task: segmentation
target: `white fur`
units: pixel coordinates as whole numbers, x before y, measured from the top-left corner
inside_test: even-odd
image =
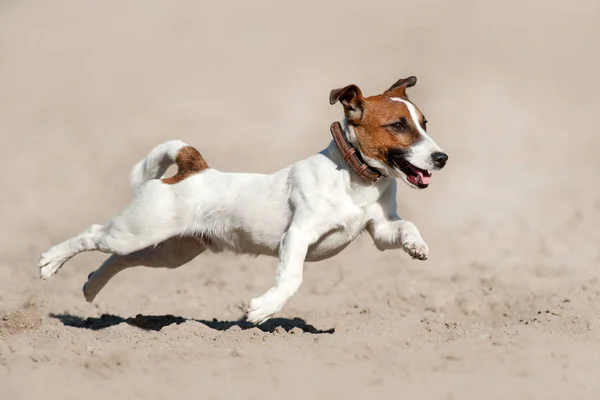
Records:
[[[421,136],[421,140],[419,143],[412,147],[407,159],[408,162],[421,169],[431,171],[438,168],[434,164],[431,155],[435,152],[441,152],[441,150],[435,142],[420,125],[416,108],[410,101],[396,97],[391,97],[390,100],[403,103],[408,109],[414,124]]]
[[[159,180],[175,159],[176,153],[187,144],[180,141],[169,141],[154,148],[147,157],[134,167],[131,175],[134,197],[131,203],[105,225],[92,225],[81,234],[50,248],[39,260],[41,279],[53,276],[65,262],[80,252],[96,250],[113,254],[88,279],[84,289],[86,300],[92,301],[105,284],[122,269],[138,265],[173,268],[182,265],[208,249],[213,252],[230,251],[238,253],[275,256],[279,259],[275,284],[266,293],[250,302],[247,317],[252,323],[262,323],[278,312],[301,285],[304,262],[322,260],[338,254],[362,232],[368,232],[379,250],[402,248],[414,258],[427,259],[428,249],[415,225],[401,219],[396,212],[396,181],[388,176],[373,184],[363,181],[350,171],[333,141],[321,152],[272,174],[231,173],[208,169],[171,186]],[[347,136],[353,135],[346,122],[342,121]]]

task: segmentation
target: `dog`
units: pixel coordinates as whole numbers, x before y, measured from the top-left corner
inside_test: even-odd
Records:
[[[416,260],[427,260],[429,249],[416,226],[398,216],[396,208],[397,179],[412,188],[424,189],[429,186],[432,173],[446,166],[448,157],[428,134],[424,115],[408,97],[405,91],[416,84],[417,78],[412,76],[399,80],[381,94],[364,98],[359,87],[354,84],[330,91],[330,105],[341,102],[345,117],[329,126],[332,137],[328,146],[318,153],[271,174],[233,173],[219,171],[209,166],[197,149],[179,140],[168,141],[152,149],[147,156],[133,167],[130,178],[134,193],[133,200],[105,225],[92,224],[82,233],[50,248],[39,259],[40,279],[49,279],[71,258],[81,252],[95,250],[111,254],[98,269],[90,274],[83,288],[85,300],[91,302],[112,277],[122,270],[135,266],[178,268],[207,250],[214,253],[229,251],[239,254],[277,256],[278,264],[274,285],[262,295],[251,300],[246,311],[246,320],[254,324],[262,324],[279,311],[301,286],[304,263],[320,261],[337,255],[364,231],[369,234],[378,250],[402,249]],[[178,165],[176,174],[166,178],[167,169],[174,164]]]

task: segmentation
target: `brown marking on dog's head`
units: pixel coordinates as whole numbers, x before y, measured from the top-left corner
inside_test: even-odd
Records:
[[[191,175],[201,172],[209,168],[208,164],[203,158],[197,149],[191,146],[186,146],[179,150],[176,157],[176,162],[178,169],[177,173],[173,176],[169,178],[165,178],[161,181],[166,184],[175,184],[182,181]]]
[[[404,103],[395,101],[384,95],[378,95],[366,98],[363,104],[362,118],[358,124],[353,124],[354,129],[361,153],[365,156],[387,165],[390,152],[407,151],[421,139],[421,135],[411,116],[409,109]],[[419,112],[419,124],[423,122],[423,116]]]
[[[415,76],[411,76],[407,78],[400,79],[384,92],[385,95],[391,97],[398,97],[407,99],[406,90],[407,88],[415,86],[417,82],[417,78]]]
[[[426,121],[424,115],[408,98],[406,94],[406,89],[415,85],[418,78],[413,76],[399,80],[382,94],[364,98],[357,85],[350,85],[340,89],[331,90],[330,103],[334,104],[338,99],[342,104],[349,124],[354,131],[359,150],[366,162],[386,175],[393,175],[397,177],[405,177],[411,173],[410,166],[422,169],[427,176],[428,171],[439,168],[433,165],[429,159],[432,153],[440,149],[426,133]],[[410,165],[404,165],[407,161]]]
[[[338,99],[342,104],[348,121],[354,128],[361,153],[365,156],[379,161],[385,164],[388,160],[388,154],[390,150],[407,150],[419,140],[421,135],[415,124],[408,108],[404,103],[392,100],[392,96],[406,99],[406,88],[416,85],[416,77],[411,77],[398,81],[382,94],[364,98],[357,85],[349,85],[343,88],[332,90],[330,96],[330,103],[334,104]],[[424,129],[424,117],[417,108],[419,122]]]
[[[364,99],[358,86],[352,84],[340,89],[335,89],[330,92],[329,100],[332,105],[339,101],[343,106],[345,115],[351,123],[361,121],[363,110],[363,103]]]

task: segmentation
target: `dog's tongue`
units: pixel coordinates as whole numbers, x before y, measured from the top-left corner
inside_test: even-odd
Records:
[[[429,185],[431,177],[431,174],[427,172],[423,173],[422,171],[415,171],[416,175],[411,175],[407,177],[410,182],[418,186],[419,185]]]
[[[426,185],[430,184],[431,174],[427,172],[425,172],[425,174],[419,171],[417,174],[419,183]]]

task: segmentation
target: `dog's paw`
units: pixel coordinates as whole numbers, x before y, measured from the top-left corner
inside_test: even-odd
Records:
[[[44,280],[49,278],[55,274],[62,266],[66,262],[65,258],[61,257],[54,251],[51,248],[50,250],[42,254],[38,262],[39,271],[40,279]]]
[[[422,260],[426,260],[428,257],[429,250],[427,245],[422,238],[416,226],[412,222],[405,221],[402,227],[401,242],[403,248],[412,258]]]
[[[282,308],[282,304],[271,296],[262,296],[257,298],[252,299],[249,305],[246,318],[249,322],[254,324],[259,325],[265,322],[273,316],[277,312]]]
[[[87,302],[92,302],[95,298],[98,293],[98,290],[94,285],[92,281],[93,272],[88,275],[88,281],[84,284],[82,289],[84,297]]]
[[[416,240],[414,241],[407,241],[403,243],[403,248],[412,258],[422,260],[427,260],[429,251],[427,244],[422,240]]]

